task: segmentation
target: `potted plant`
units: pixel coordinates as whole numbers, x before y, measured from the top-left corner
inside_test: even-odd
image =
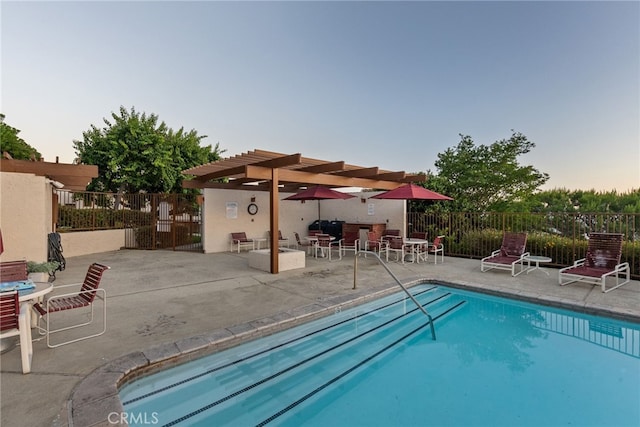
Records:
[[[52,273],[58,268],[60,264],[56,261],[46,262],[39,262],[27,261],[27,269],[28,275],[31,280],[35,282],[47,282]]]

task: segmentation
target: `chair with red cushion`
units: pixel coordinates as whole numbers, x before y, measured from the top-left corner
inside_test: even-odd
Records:
[[[359,231],[348,231],[344,233],[343,232],[343,236],[340,242],[342,255],[343,257],[347,251],[352,251],[357,255],[359,248]]]
[[[38,324],[39,330],[47,336],[47,346],[52,348],[101,335],[106,331],[106,291],[99,287],[104,272],[111,267],[97,263],[92,263],[89,268],[82,285],[78,291],[49,297],[45,302],[34,304],[34,308],[40,316]],[[53,345],[50,338],[52,334],[90,325],[94,320],[94,306],[97,299],[102,301],[102,326],[100,330],[81,337],[61,342]],[[79,323],[75,322],[67,326],[54,328],[52,320],[60,313],[76,309],[83,309],[79,315],[83,315],[83,319]],[[57,286],[56,290],[62,288],[77,286],[73,284]],[[69,317],[65,316],[65,324],[69,322]],[[42,319],[44,326],[39,326]],[[84,317],[89,317],[86,321]]]
[[[396,262],[401,261],[404,265],[404,256],[409,253],[411,253],[412,248],[405,245],[403,239],[400,237],[392,237],[387,243],[385,247],[386,257],[386,261],[389,262],[389,253],[391,252],[395,253],[396,257]]]
[[[230,240],[230,252],[234,252],[234,244],[237,248],[237,252],[240,253],[241,248],[250,248],[251,250],[255,250],[255,244],[254,240],[247,237],[245,232],[232,232]]]
[[[427,251],[428,254],[434,254],[434,263],[437,264],[438,252],[441,256],[441,262],[444,262],[444,247],[443,240],[445,236],[441,235],[436,237],[432,243],[428,246]]]
[[[590,233],[587,250],[585,258],[575,261],[573,265],[559,270],[559,284],[562,286],[580,281],[593,284],[600,285],[602,292],[606,293],[630,282],[630,267],[628,262],[620,263],[622,253],[623,235],[616,233]],[[609,277],[615,277],[616,283],[614,287],[606,288],[606,279]],[[622,283],[620,280],[622,274]]]
[[[381,253],[384,249],[383,244],[380,238],[376,232],[372,231],[367,231],[367,239],[365,243],[365,251],[371,251]],[[365,252],[365,257],[367,255]]]
[[[491,255],[481,260],[481,271],[484,272],[493,269],[501,269],[511,271],[512,276],[516,276],[525,271],[524,264],[529,253],[525,251],[526,247],[527,233],[521,233],[505,232],[503,236],[503,241],[500,249],[493,251]],[[520,264],[520,271],[516,272],[516,265]]]

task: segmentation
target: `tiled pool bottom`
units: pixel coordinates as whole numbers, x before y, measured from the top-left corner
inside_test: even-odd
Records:
[[[638,325],[612,321],[519,302],[504,303],[498,299],[429,285],[412,289],[437,319],[438,341],[432,342],[427,330],[413,334],[424,326],[424,319],[414,307],[400,296],[394,295],[375,303],[377,308],[360,307],[325,318],[319,323],[333,332],[324,340],[332,344],[355,340],[344,357],[319,351],[316,342],[305,339],[286,345],[284,354],[269,353],[253,365],[228,363],[290,340],[293,331],[277,335],[199,360],[196,367],[185,365],[175,368],[180,377],[197,377],[197,388],[189,390],[188,381],[176,380],[164,373],[155,381],[148,377],[123,389],[130,416],[139,418],[144,414],[162,425],[172,425],[175,420],[184,420],[184,425],[205,424],[254,425],[273,420],[278,425],[349,425],[628,425],[636,425],[640,417],[637,402],[640,398],[637,379],[640,374],[640,335]],[[216,405],[221,409],[223,418],[200,418]],[[315,335],[313,324],[300,327],[302,336]],[[208,370],[219,371],[212,383],[202,382]],[[146,405],[147,394],[155,395],[160,403],[155,407]],[[271,376],[283,371],[283,381],[272,385]],[[393,333],[386,326],[390,318],[401,327]],[[323,358],[323,364],[310,366],[302,361]],[[333,382],[345,372],[353,378],[346,382]],[[369,331],[381,326],[385,326],[372,340]],[[293,374],[288,366],[300,364],[301,370]],[[164,412],[167,407],[181,407],[178,413]],[[168,391],[156,395],[155,390],[164,386]],[[283,396],[298,404],[281,402]],[[370,317],[357,314],[370,310]],[[237,396],[239,406],[230,405]],[[256,388],[260,393],[247,397]],[[324,393],[325,388],[339,394]],[[272,409],[266,402],[277,403]],[[307,390],[323,390],[316,394]],[[399,369],[389,373],[391,366]],[[324,364],[335,357],[334,363]]]

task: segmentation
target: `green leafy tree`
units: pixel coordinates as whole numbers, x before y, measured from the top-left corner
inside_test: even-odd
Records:
[[[21,131],[5,123],[5,115],[0,113],[0,152],[4,153],[7,152],[13,159],[24,160],[41,160],[42,158],[41,154],[17,135]]]
[[[510,138],[501,140],[489,145],[476,146],[470,136],[460,135],[461,140],[457,146],[439,154],[435,164],[438,172],[426,182],[429,188],[454,198],[453,202],[445,205],[449,210],[466,211],[493,211],[528,210],[529,208],[524,202],[548,180],[549,176],[532,167],[519,164],[518,157],[531,151],[536,145],[520,133],[514,132]]]
[[[93,180],[88,189],[94,191],[105,191],[127,193],[147,192],[151,193],[174,192],[182,192],[183,170],[219,159],[221,152],[218,144],[212,149],[211,145],[203,147],[199,143],[207,136],[200,136],[194,129],[186,133],[182,127],[177,132],[171,129],[155,115],[139,114],[133,107],[130,112],[121,106],[119,114],[111,113],[112,120],[104,119],[105,126],[101,128],[91,125],[90,129],[83,133],[83,141],[74,141],[74,148],[81,163],[97,165],[99,169],[99,176]]]

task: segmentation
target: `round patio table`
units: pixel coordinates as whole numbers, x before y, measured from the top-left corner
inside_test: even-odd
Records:
[[[541,270],[540,265],[540,263],[548,263],[552,261],[552,258],[543,256],[528,256],[524,258],[527,263],[528,263],[528,267],[526,271],[528,275],[528,273],[535,270],[540,270],[544,272],[545,274],[549,275],[548,271]],[[534,267],[531,267],[531,263],[534,263]]]

